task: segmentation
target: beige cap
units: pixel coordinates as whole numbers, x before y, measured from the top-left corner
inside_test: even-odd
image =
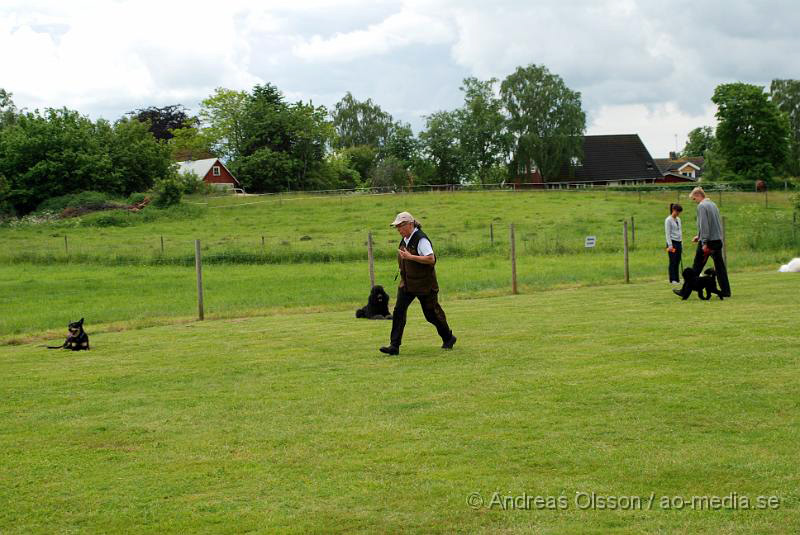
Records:
[[[389,225],[395,227],[403,223],[409,222],[413,222],[415,221],[412,215],[408,212],[401,212],[396,215],[394,221]]]

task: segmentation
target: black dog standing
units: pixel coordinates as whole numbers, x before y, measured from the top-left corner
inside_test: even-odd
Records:
[[[381,285],[376,285],[371,289],[367,305],[361,308],[356,310],[356,318],[381,319],[392,319],[389,309],[389,296]]]
[[[673,291],[684,300],[688,299],[692,292],[696,291],[700,300],[709,300],[712,294],[716,294],[722,301],[724,295],[717,285],[716,273],[713,268],[706,269],[703,275],[697,276],[693,268],[687,267],[683,272],[684,283],[682,289]]]
[[[74,351],[85,350],[90,350],[88,334],[83,329],[84,318],[82,318],[76,322],[71,322],[68,326],[69,334],[64,343],[60,346],[48,346],[48,349],[66,349]]]

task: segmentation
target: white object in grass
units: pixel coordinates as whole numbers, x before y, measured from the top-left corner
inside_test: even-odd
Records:
[[[787,264],[780,267],[778,271],[781,272],[800,272],[800,258],[794,258]]]

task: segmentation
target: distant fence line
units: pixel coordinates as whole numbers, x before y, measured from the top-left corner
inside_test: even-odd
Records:
[[[164,234],[153,234],[150,244],[139,242],[131,245],[131,250],[112,248],[104,251],[101,244],[90,242],[90,252],[81,249],[81,236],[65,232],[43,237],[48,243],[34,244],[28,249],[0,256],[0,262],[44,264],[51,263],[78,263],[105,265],[191,265],[194,261],[194,252],[181,245],[189,242],[185,237],[175,240]],[[383,247],[376,249],[372,233],[367,234],[364,241],[359,234],[348,235],[349,246],[330,248],[293,248],[289,236],[270,237],[270,244],[266,235],[256,233],[248,235],[237,235],[235,239],[205,246],[204,254],[209,264],[293,264],[347,262],[359,262],[368,257],[380,260],[393,259],[393,252]],[[517,239],[522,241],[522,247],[512,244],[526,256],[535,256],[575,253],[586,249],[584,234],[593,236],[591,249],[609,253],[617,253],[623,249],[623,241],[617,239],[616,225],[623,220],[614,218],[605,222],[595,221],[592,229],[582,233],[572,232],[567,235],[548,229],[541,230],[532,224],[515,225]],[[489,254],[508,254],[512,245],[511,240],[498,239],[495,235],[502,225],[487,221],[484,225],[469,228],[472,238],[467,240],[444,236],[438,241],[441,254],[456,257],[477,257]],[[797,247],[799,235],[798,212],[794,211],[791,217],[765,227],[767,234],[758,227],[739,237],[738,247],[746,249]],[[649,226],[643,242],[640,238],[634,215],[629,215],[630,249],[634,251],[640,243],[660,246],[663,238],[660,228]],[[300,242],[312,240],[311,236],[304,235],[297,238]]]
[[[327,196],[347,194],[359,194],[382,195],[402,193],[445,192],[475,192],[492,191],[515,192],[580,191],[625,191],[629,192],[646,191],[687,191],[699,186],[710,192],[728,191],[733,192],[755,192],[755,187],[741,183],[719,182],[637,183],[633,180],[626,184],[603,184],[581,183],[564,181],[539,183],[531,182],[433,184],[408,185],[401,188],[394,186],[378,186],[316,190],[290,190],[281,192],[233,194],[243,196],[260,196],[275,197],[298,194]],[[799,191],[800,187],[797,182],[786,180],[779,191]]]

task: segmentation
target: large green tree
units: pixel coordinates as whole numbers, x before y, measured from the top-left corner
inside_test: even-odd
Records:
[[[714,129],[710,126],[696,127],[688,133],[687,141],[681,155],[686,158],[693,157],[704,157],[707,151],[713,148],[715,141]]]
[[[432,176],[425,178],[438,184],[456,184],[461,183],[465,173],[463,150],[460,143],[459,134],[461,130],[460,114],[456,111],[440,111],[427,116],[425,130],[420,133],[420,141],[423,153],[432,165]]]
[[[770,99],[788,119],[791,132],[790,143],[789,156],[786,163],[786,171],[793,176],[800,176],[800,80],[788,79],[776,79],[771,82],[770,89]]]
[[[333,128],[328,118],[328,113],[325,108],[303,103],[288,104],[279,89],[271,84],[255,86],[248,98],[241,121],[241,146],[238,153],[230,162],[232,170],[247,188],[256,191],[273,191],[327,188],[326,179],[330,174],[323,171],[326,153],[333,136]]]
[[[463,163],[466,173],[478,182],[494,182],[497,169],[504,169],[512,143],[512,136],[507,127],[507,122],[503,112],[503,103],[495,94],[494,87],[498,80],[493,78],[485,81],[472,77],[464,80],[461,88],[465,101],[464,106],[458,110],[459,142],[462,151]]]
[[[749,180],[768,179],[775,175],[786,162],[789,146],[789,121],[769,99],[763,87],[744,83],[731,83],[718,85],[711,100],[719,107],[716,115],[718,122],[716,133],[721,155],[725,160],[730,170],[742,179]]]
[[[211,140],[211,149],[214,154],[226,160],[235,158],[243,153],[244,136],[243,127],[246,115],[246,109],[251,96],[245,91],[239,91],[223,88],[217,88],[212,95],[202,101],[199,115],[202,127],[201,131],[204,136]]]
[[[582,158],[582,137],[585,130],[585,114],[582,109],[580,93],[568,88],[561,77],[552,73],[545,67],[532,64],[526,67],[518,67],[516,71],[504,79],[501,85],[500,94],[509,117],[509,129],[515,137],[515,159],[520,166],[537,167],[545,180],[557,176],[560,170],[574,158]]]
[[[345,96],[336,104],[331,114],[336,133],[335,148],[343,148],[364,145],[368,145],[377,148],[383,147],[387,142],[395,128],[395,122],[391,114],[384,111],[370,99],[363,101],[356,100],[351,93],[347,92]]]

